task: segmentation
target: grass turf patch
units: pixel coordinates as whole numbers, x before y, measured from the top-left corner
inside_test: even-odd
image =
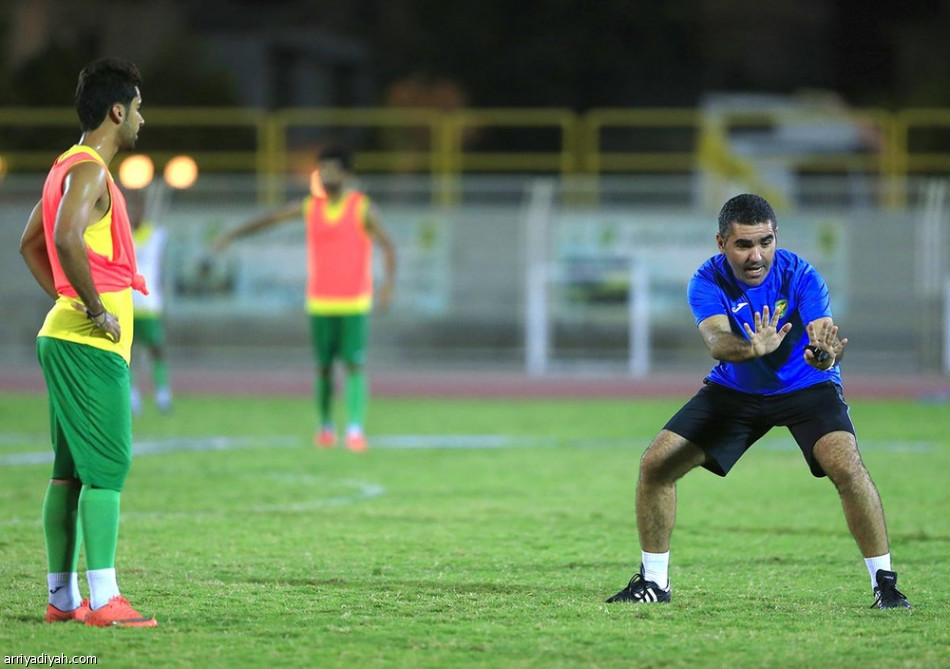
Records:
[[[829,481],[813,479],[786,430],[775,430],[753,448],[725,480],[697,470],[681,481],[671,568],[673,603],[668,606],[605,605],[604,599],[622,587],[639,563],[632,501],[638,458],[679,401],[373,400],[370,415],[371,452],[364,455],[313,449],[313,405],[308,399],[179,397],[171,417],[148,412],[134,424],[138,451],[125,494],[117,565],[120,587],[138,609],[159,619],[155,630],[107,630],[41,623],[45,602],[45,556],[39,516],[49,464],[18,464],[14,456],[49,451],[44,397],[0,395],[0,571],[7,595],[0,604],[0,644],[4,654],[97,655],[102,666],[249,666],[578,667],[946,666],[950,657],[950,607],[947,603],[950,492],[945,483],[950,457],[950,415],[945,406],[900,402],[861,402],[851,406],[863,454],[883,497],[899,584],[915,606],[908,611],[872,611],[869,579]]]

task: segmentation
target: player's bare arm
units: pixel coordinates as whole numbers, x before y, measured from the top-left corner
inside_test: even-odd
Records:
[[[728,317],[724,314],[709,317],[699,324],[699,331],[712,357],[727,362],[743,362],[767,355],[779,347],[792,326],[790,322],[778,329],[779,314],[771,315],[767,305],[762,311],[754,314],[754,329],[747,324],[744,325],[748,339],[743,339],[732,332]]]
[[[213,242],[214,250],[221,251],[228,247],[235,239],[256,233],[273,226],[295,219],[300,220],[302,213],[300,202],[296,202],[287,205],[268,214],[224,233]]]
[[[47,250],[42,218],[42,201],[39,201],[32,211],[20,240],[20,252],[25,262],[39,285],[54,300],[58,299],[55,284]]]
[[[838,328],[830,317],[824,317],[811,322],[805,327],[809,337],[809,343],[805,350],[804,356],[807,363],[818,369],[826,370],[840,362],[844,354],[844,349],[848,340],[840,338],[838,334]]]
[[[364,224],[366,230],[380,247],[383,253],[385,274],[384,281],[377,294],[380,308],[385,311],[391,305],[395,285],[396,263],[396,253],[395,246],[390,236],[382,224],[378,210],[371,204],[366,211]]]
[[[53,237],[57,254],[65,276],[79,296],[80,302],[73,302],[74,307],[85,312],[96,326],[118,343],[121,336],[121,330],[117,318],[104,308],[91,275],[84,235],[89,226],[98,221],[110,210],[111,202],[106,171],[100,164],[91,161],[78,164],[71,169],[64,182],[64,192],[55,223]]]

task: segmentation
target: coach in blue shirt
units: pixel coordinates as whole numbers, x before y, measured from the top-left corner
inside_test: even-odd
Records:
[[[724,477],[748,448],[775,426],[788,426],[814,476],[828,476],[839,491],[847,522],[864,557],[875,599],[872,608],[911,608],[905,596],[896,588],[897,576],[892,569],[881,499],[861,458],[841,386],[840,363],[847,340],[840,338],[832,317],[827,286],[815,268],[794,253],[777,247],[777,219],[769,203],[757,195],[743,194],[728,200],[719,213],[717,240],[719,254],[707,260],[695,273],[688,286],[688,299],[700,333],[712,357],[718,361],[697,394],[670,419],[642,456],[636,494],[636,514],[642,557],[639,573],[607,602],[670,602],[671,594],[668,573],[670,543],[675,515],[675,481],[699,465]]]

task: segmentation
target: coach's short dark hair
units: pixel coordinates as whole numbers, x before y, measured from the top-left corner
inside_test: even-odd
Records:
[[[97,129],[105,119],[112,105],[119,103],[125,106],[128,112],[131,103],[138,93],[137,89],[141,84],[141,77],[137,68],[132,62],[117,58],[102,58],[88,64],[80,73],[75,94],[75,103],[82,130],[87,131]]]
[[[321,162],[334,160],[340,162],[346,172],[352,172],[352,154],[348,148],[340,144],[329,144],[321,149],[317,158]]]
[[[723,206],[718,216],[719,233],[724,237],[728,235],[732,223],[751,225],[767,222],[772,222],[773,228],[777,228],[777,220],[774,211],[769,203],[763,198],[754,194],[742,194],[729,199]]]

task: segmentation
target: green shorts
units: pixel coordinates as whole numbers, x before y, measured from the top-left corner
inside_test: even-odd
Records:
[[[329,367],[337,357],[347,365],[362,366],[365,362],[368,331],[369,313],[346,315],[310,315],[312,344],[315,358],[319,367]]]
[[[156,314],[152,315],[135,316],[133,319],[134,338],[135,344],[161,347],[164,343],[164,331],[162,317]]]
[[[54,454],[52,479],[78,479],[85,485],[121,491],[131,466],[132,444],[129,367],[120,355],[82,344],[49,337],[37,337],[37,353],[48,390],[51,437]]]

